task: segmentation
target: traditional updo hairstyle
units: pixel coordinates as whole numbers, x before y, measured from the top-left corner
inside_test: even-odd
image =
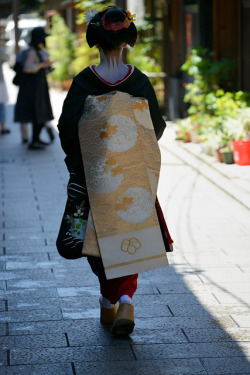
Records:
[[[137,37],[137,30],[134,24],[131,20],[130,15],[125,11],[117,7],[110,7],[103,11],[96,14],[91,20],[87,28],[86,37],[87,42],[90,48],[98,44],[104,51],[118,50],[121,47],[123,43],[127,43],[129,46],[133,47],[136,41]]]

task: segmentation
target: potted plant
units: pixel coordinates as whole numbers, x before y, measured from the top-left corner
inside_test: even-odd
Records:
[[[190,117],[179,120],[177,120],[176,123],[178,126],[177,130],[176,131],[176,138],[177,140],[181,140],[185,142],[191,142],[191,134],[190,134],[192,126]]]
[[[233,152],[233,148],[231,146],[227,145],[227,146],[221,148],[220,150],[221,156],[222,154],[223,162],[226,164],[233,164],[234,162]]]
[[[236,120],[237,121],[236,126],[238,130],[237,134],[235,134],[235,138],[232,142],[235,163],[239,165],[250,165],[250,108],[246,108],[241,110]]]
[[[241,165],[250,165],[250,139],[246,140],[240,139],[242,140],[232,141],[233,151],[235,162],[236,164]]]

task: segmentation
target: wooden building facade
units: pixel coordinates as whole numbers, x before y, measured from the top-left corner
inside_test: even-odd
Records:
[[[214,57],[216,61],[225,58],[234,59],[237,63],[237,77],[238,89],[250,91],[250,0],[166,0],[168,10],[167,25],[165,39],[164,43],[166,47],[164,50],[171,62],[163,68],[167,73],[168,78],[166,87],[169,91],[168,100],[169,105],[168,112],[170,118],[174,118],[182,116],[185,111],[183,101],[184,91],[183,84],[186,78],[184,73],[181,73],[180,68],[186,59],[191,48],[199,45],[214,51]]]

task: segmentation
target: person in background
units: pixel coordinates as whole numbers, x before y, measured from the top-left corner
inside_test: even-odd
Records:
[[[33,132],[32,136],[32,140],[28,147],[31,150],[44,150],[49,143],[45,142],[40,139],[40,133],[46,122],[52,120],[53,116],[49,93],[48,85],[46,77],[46,71],[51,67],[51,63],[49,60],[49,54],[44,50],[46,37],[50,35],[45,32],[43,27],[37,27],[32,30],[31,35],[30,47],[26,54],[23,64],[23,71],[20,81],[20,85],[15,110],[14,121],[22,123],[32,123]],[[24,141],[28,141],[26,137]]]
[[[22,143],[28,143],[29,137],[29,124],[27,123],[20,123],[20,130],[22,139]],[[48,123],[45,124],[45,129],[49,137],[51,143],[54,141],[55,137],[53,129],[53,127]]]
[[[10,132],[10,130],[5,127],[5,104],[8,100],[8,95],[6,86],[3,74],[2,65],[2,63],[8,59],[8,56],[2,47],[0,47],[0,115],[1,131],[1,135],[9,134]]]

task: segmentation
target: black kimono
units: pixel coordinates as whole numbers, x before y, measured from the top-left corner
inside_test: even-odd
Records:
[[[60,117],[58,126],[62,147],[66,155],[65,161],[68,168],[69,172],[73,171],[75,168],[82,167],[82,163],[78,135],[78,123],[82,114],[85,100],[88,95],[101,95],[113,91],[118,91],[125,92],[136,97],[143,97],[147,99],[149,104],[151,118],[153,123],[157,139],[159,140],[166,126],[165,122],[161,115],[154,90],[147,76],[135,67],[132,73],[127,79],[116,85],[111,85],[107,84],[95,75],[89,66],[85,69],[74,78],[72,85],[64,102],[62,113]]]
[[[20,85],[16,105],[15,104],[14,120],[15,122],[26,123],[31,122],[37,124],[42,124],[53,119],[52,109],[49,94],[49,90],[46,75],[46,71],[43,67],[36,72],[29,72],[22,71],[20,78]],[[30,58],[30,54],[35,57],[34,64],[38,64],[43,62],[42,54],[38,51],[31,47],[25,55],[26,57],[22,65],[25,65],[25,61]]]

